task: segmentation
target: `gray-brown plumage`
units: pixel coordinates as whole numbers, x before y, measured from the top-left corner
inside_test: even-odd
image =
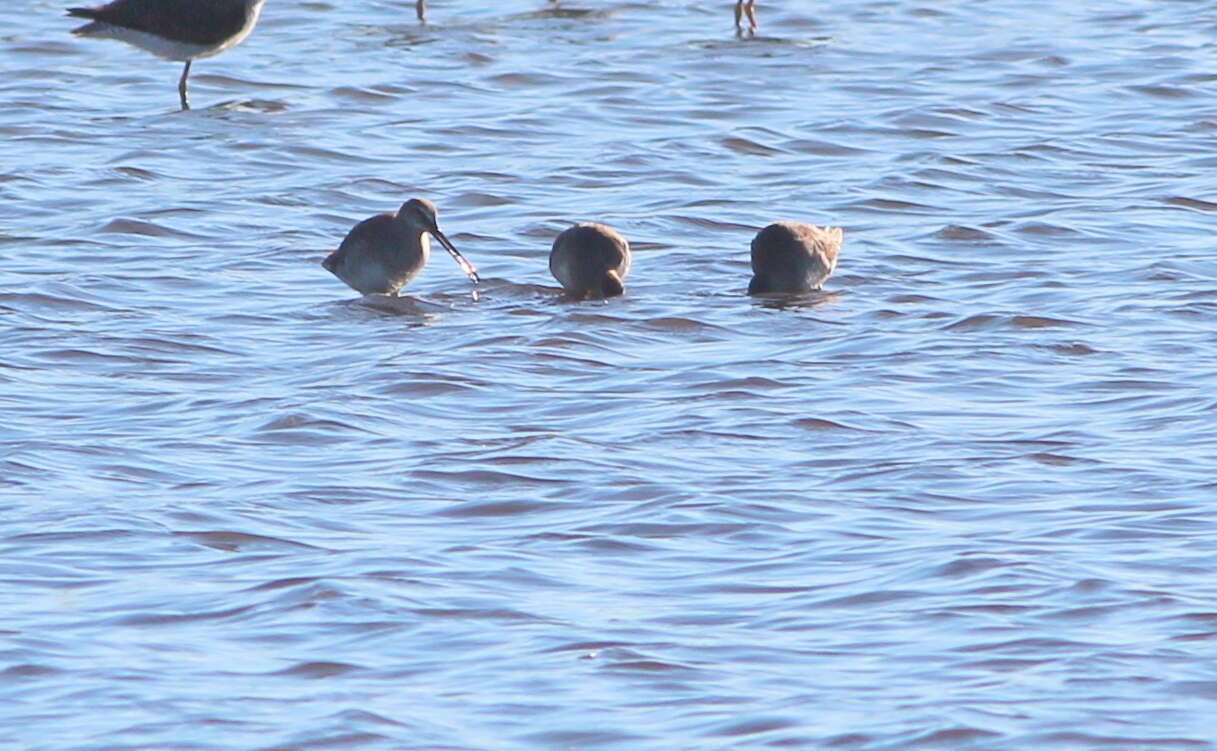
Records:
[[[629,244],[621,234],[611,227],[596,223],[579,223],[559,234],[552,246],[549,261],[550,271],[562,285],[568,295],[576,299],[596,299],[618,296],[624,293],[623,281],[629,270],[631,262]]]
[[[780,221],[763,228],[751,242],[751,263],[754,274],[748,289],[749,294],[780,293],[797,293],[817,290],[835,269],[843,239],[843,230],[838,227],[821,227],[793,221]]]
[[[89,19],[91,22],[73,30],[72,34],[93,38],[109,38],[123,41],[165,59],[186,62],[179,84],[179,92],[182,109],[189,109],[187,82],[192,60],[217,55],[243,41],[252,31],[259,17],[264,0],[115,0],[109,4],[92,8],[72,8],[67,10],[67,15]]]
[[[452,244],[438,228],[436,205],[427,199],[410,199],[394,214],[381,214],[362,221],[352,228],[337,250],[322,261],[322,266],[357,291],[365,295],[373,294],[396,295],[425,267],[430,255],[430,238],[434,236],[475,284],[480,281],[475,268]]]

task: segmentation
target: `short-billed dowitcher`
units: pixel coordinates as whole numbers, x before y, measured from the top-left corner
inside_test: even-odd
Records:
[[[569,296],[578,299],[592,299],[614,297],[624,293],[623,281],[630,268],[631,256],[629,244],[621,234],[612,228],[598,223],[579,223],[559,234],[553,243],[549,260],[550,270]]]
[[[835,269],[844,231],[838,227],[821,227],[793,221],[781,221],[768,225],[756,235],[751,244],[751,263],[754,274],[748,289],[749,294],[778,293],[796,293],[817,290]]]
[[[413,198],[404,203],[395,214],[381,214],[359,222],[348,234],[339,247],[322,262],[322,266],[361,294],[397,295],[426,265],[430,252],[430,236],[434,236],[475,284],[480,281],[475,268],[453,245],[438,227],[436,205],[429,200]]]

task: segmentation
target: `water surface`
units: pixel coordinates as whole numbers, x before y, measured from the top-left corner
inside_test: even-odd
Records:
[[[269,0],[257,31],[240,47],[193,66],[191,112],[176,112],[178,66],[117,43],[72,39],[61,3],[36,0],[0,10],[0,458],[0,747],[33,751],[395,749],[1217,749],[1217,524],[1214,520],[1217,266],[1213,251],[1217,20],[1204,2],[762,0],[757,38],[735,38],[729,3],[588,1],[551,10],[539,0],[433,2],[428,26],[415,22],[412,2]],[[317,265],[356,221],[417,195],[437,201],[445,231],[483,273],[479,295],[442,252],[392,311],[368,305]],[[758,227],[784,217],[846,227],[841,265],[820,296],[749,300],[747,243]],[[563,302],[545,264],[551,238],[581,219],[612,223],[635,244],[628,296],[605,303]]]

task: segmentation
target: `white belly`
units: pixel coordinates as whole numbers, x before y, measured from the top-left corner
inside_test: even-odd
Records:
[[[108,38],[122,41],[162,58],[181,62],[215,56],[240,43],[253,31],[261,12],[262,3],[258,2],[253,8],[247,23],[234,35],[218,44],[206,45],[171,40],[151,33],[95,21],[84,35],[93,38]]]

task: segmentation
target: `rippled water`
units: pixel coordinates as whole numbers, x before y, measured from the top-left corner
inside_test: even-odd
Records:
[[[194,66],[191,112],[176,112],[178,66],[116,43],[73,39],[60,2],[33,0],[0,8],[0,509],[2,548],[0,746],[10,749],[964,749],[1217,749],[1217,479],[1217,271],[1212,234],[1217,206],[1217,17],[1208,3],[1177,0],[761,1],[758,38],[735,39],[729,2],[582,2],[552,11],[540,0],[431,2],[431,24],[418,26],[410,2],[269,0],[257,31],[239,48]],[[479,297],[442,252],[395,309],[371,307],[317,265],[356,221],[417,194],[436,200],[446,232],[486,278]],[[840,269],[820,296],[766,302],[745,297],[750,235],[779,217],[845,226]],[[551,237],[574,220],[608,221],[632,240],[636,254],[627,297],[604,304],[563,302],[545,264]]]

